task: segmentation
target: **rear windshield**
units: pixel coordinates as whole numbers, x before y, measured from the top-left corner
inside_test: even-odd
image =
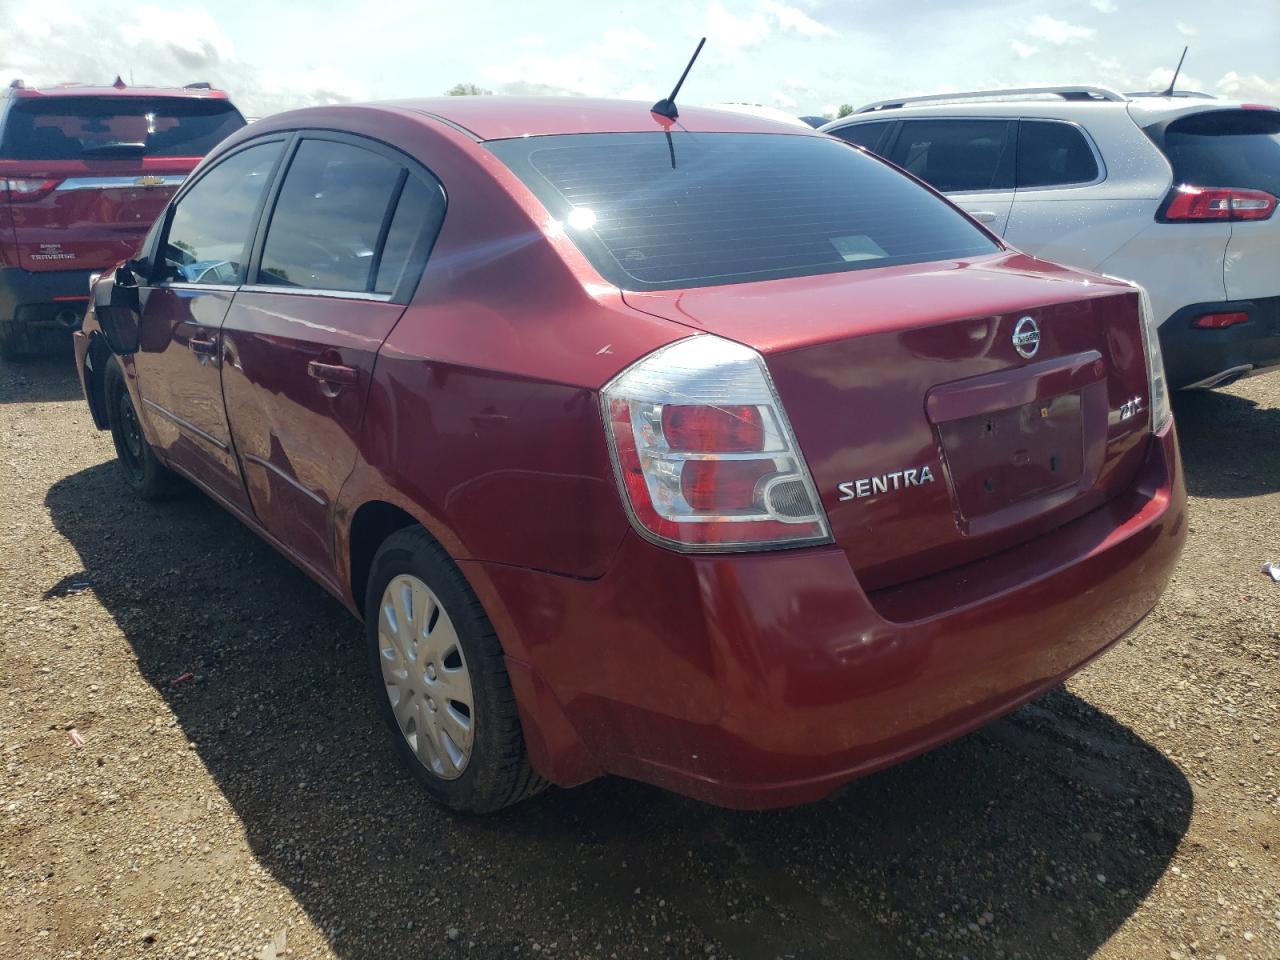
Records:
[[[1280,195],[1280,111],[1262,110],[1224,110],[1198,113],[1172,122],[1164,131],[1163,149],[1173,168],[1176,183],[1196,186],[1256,189]]]
[[[4,121],[0,149],[0,158],[23,160],[62,160],[150,156],[171,157],[201,157],[225,137],[246,124],[239,112],[228,101],[169,98],[97,97],[51,97],[47,99],[25,99],[14,101]]]
[[[880,161],[833,139],[796,135],[658,132],[551,136],[495,141],[486,144],[534,193],[603,276],[625,290],[667,289],[830,273],[890,265],[985,255],[1000,249],[988,236],[943,200]]]

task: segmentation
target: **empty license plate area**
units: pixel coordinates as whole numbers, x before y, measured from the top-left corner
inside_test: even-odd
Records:
[[[1084,444],[1081,394],[1070,393],[936,425],[948,468],[957,508],[964,518],[971,520],[1004,510],[1010,506],[1077,486],[1084,470]]]

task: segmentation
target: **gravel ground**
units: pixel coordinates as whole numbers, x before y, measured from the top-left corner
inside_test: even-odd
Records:
[[[726,812],[619,779],[546,794],[493,818],[465,819],[434,808],[401,770],[365,695],[358,626],[333,600],[221,510],[194,491],[157,506],[131,502],[116,477],[110,438],[93,430],[66,360],[0,367],[0,755],[0,958],[230,958],[669,957],[726,958],[1055,957],[1280,958],[1279,588],[1259,573],[1261,561],[1280,554],[1280,374],[1180,400],[1178,414],[1193,505],[1189,546],[1166,598],[1136,633],[1064,687],[964,740],[855,784],[834,801],[766,815]]]

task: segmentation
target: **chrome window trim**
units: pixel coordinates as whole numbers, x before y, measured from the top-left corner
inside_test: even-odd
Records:
[[[149,179],[147,174],[135,176],[99,177],[81,177],[64,179],[54,191],[99,190],[129,188],[144,190],[178,186],[186,181],[187,175],[173,175],[157,176],[159,183],[142,183],[138,181]]]
[[[184,281],[161,281],[154,286],[158,289],[175,289],[205,291],[235,292],[241,288],[234,284],[206,284]]]
[[[244,292],[321,297],[360,301],[381,302],[390,302],[393,298],[393,294],[380,294],[371,292],[332,290],[320,288],[309,288],[289,287],[266,284],[241,285],[238,289]]]

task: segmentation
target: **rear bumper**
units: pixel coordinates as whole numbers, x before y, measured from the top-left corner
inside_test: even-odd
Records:
[[[979,726],[1060,682],[1131,630],[1155,605],[1179,555],[1186,532],[1186,501],[1173,426],[1152,441],[1136,487],[1096,511],[1016,549],[885,591],[863,592],[842,550],[834,547],[756,555],[682,557],[630,536],[605,578],[587,582],[479,562],[463,563],[502,635],[534,762],[550,779],[570,784],[601,770],[643,780],[724,806],[764,809],[819,800],[853,778],[910,757]]]
[[[88,285],[90,270],[32,272],[16,267],[0,268],[0,339],[6,339],[22,352],[46,349],[69,342],[69,333],[79,328],[88,303]]]
[[[1280,364],[1280,296],[1242,301],[1226,301],[1194,304],[1178,310],[1159,329],[1167,377],[1172,388],[1210,387],[1226,383]],[[1243,312],[1250,316],[1247,322],[1220,330],[1200,329],[1191,326],[1195,319],[1207,313]]]

